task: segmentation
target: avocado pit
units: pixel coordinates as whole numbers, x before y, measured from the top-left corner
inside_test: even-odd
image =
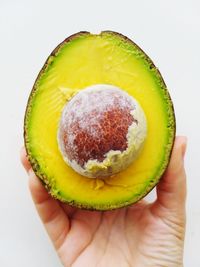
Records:
[[[58,131],[58,145],[65,162],[80,174],[91,178],[104,177],[110,176],[116,174],[130,165],[140,151],[146,136],[146,122],[144,113],[135,99],[117,87],[109,85],[94,85],[82,90],[73,97],[65,106],[62,113]]]

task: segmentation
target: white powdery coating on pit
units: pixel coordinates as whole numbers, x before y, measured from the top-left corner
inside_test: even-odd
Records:
[[[99,85],[94,85],[87,88],[81,91],[70,100],[66,106],[63,111],[62,119],[60,120],[65,120],[66,116],[71,113],[74,116],[68,116],[67,125],[66,126],[71,124],[75,121],[76,123],[77,121],[80,128],[95,138],[98,138],[99,133],[98,129],[94,127],[89,127],[92,125],[97,125],[101,119],[104,112],[110,109],[110,107],[115,107],[116,98],[119,102],[119,106],[126,109],[127,105],[132,106],[133,110],[135,108],[135,104],[133,100],[127,93],[112,85],[98,84]],[[95,117],[90,115],[95,111]],[[89,115],[91,120],[86,120]],[[112,93],[114,97],[110,97],[110,93]],[[73,140],[71,140],[72,144],[73,146]],[[92,97],[90,96],[92,92]]]
[[[88,160],[82,168],[75,160],[70,161],[67,156],[59,129],[58,134],[58,142],[60,150],[66,163],[72,167],[77,172],[82,175],[90,178],[103,177],[109,176],[115,174],[128,167],[138,155],[142,147],[146,137],[147,129],[146,119],[143,111],[138,102],[132,97],[124,91],[115,86],[102,84],[98,84],[89,87],[81,91],[70,100],[64,108],[62,115],[60,124],[62,124],[67,127],[74,122],[78,122],[80,128],[97,139],[100,132],[94,127],[89,126],[98,124],[101,119],[103,112],[110,109],[110,107],[115,107],[115,99],[118,99],[119,106],[126,109],[127,105],[132,107],[131,114],[133,117],[133,123],[129,126],[127,136],[127,149],[121,152],[120,150],[111,150],[105,154],[105,158],[101,163],[97,160]],[[75,135],[69,135],[69,145],[74,146]],[[95,110],[95,116],[91,117],[91,113]],[[110,98],[110,91],[115,96]],[[85,120],[90,114],[90,120]],[[73,114],[73,116],[68,116],[68,114]],[[68,118],[66,126],[66,116]],[[97,93],[97,97],[93,96]],[[90,96],[92,92],[93,97]]]

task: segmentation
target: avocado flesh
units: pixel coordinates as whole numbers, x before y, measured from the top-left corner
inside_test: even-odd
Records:
[[[82,208],[101,210],[107,210],[122,207],[136,202],[149,192],[158,182],[168,164],[175,136],[175,120],[172,102],[161,75],[150,59],[140,48],[127,38],[117,33],[111,32],[103,32],[98,35],[82,32],[67,39],[56,48],[47,60],[36,80],[28,102],[25,118],[25,144],[29,159],[36,174],[45,184],[53,196],[60,200]],[[65,163],[58,148],[57,137],[57,131],[62,110],[68,100],[78,91],[95,84],[110,84],[120,87],[137,100],[143,109],[146,116],[148,130],[146,140],[142,151],[137,159],[125,170],[114,176],[103,179],[90,179],[82,176],[77,173]]]

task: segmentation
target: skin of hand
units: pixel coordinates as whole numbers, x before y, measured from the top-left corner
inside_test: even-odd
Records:
[[[27,159],[25,149],[22,149],[21,156],[21,161],[29,176],[29,186],[34,203],[40,217],[63,265],[67,267],[71,266],[76,267],[124,267],[128,266],[141,267],[178,267],[183,266],[183,255],[185,228],[185,223],[186,177],[184,167],[184,157],[186,149],[186,137],[176,137],[169,165],[162,178],[156,188],[157,192],[157,198],[154,203],[148,203],[143,200],[131,206],[111,211],[100,212],[94,211],[81,210],[59,202],[51,197],[34,173]]]

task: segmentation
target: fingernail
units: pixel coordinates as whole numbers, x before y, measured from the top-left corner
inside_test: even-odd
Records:
[[[30,168],[27,172],[29,176],[33,175],[33,173],[34,173],[32,168]]]
[[[184,136],[183,138],[182,145],[182,158],[184,159],[186,151],[187,145],[187,137]]]

